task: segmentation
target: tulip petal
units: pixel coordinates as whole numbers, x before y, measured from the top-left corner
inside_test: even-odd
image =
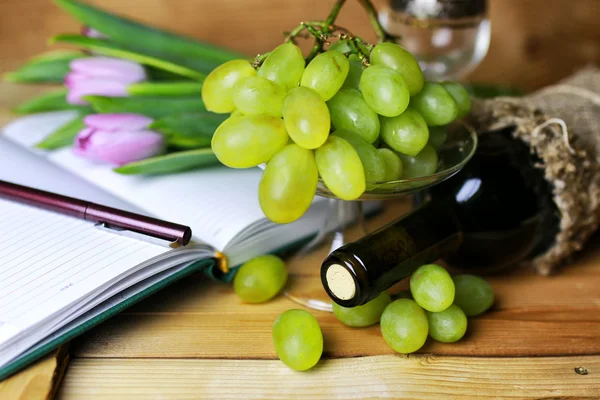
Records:
[[[85,129],[80,133],[81,139],[78,138],[77,143],[73,150],[76,155],[80,156],[93,161],[100,161],[120,166],[134,161],[138,161],[158,154],[162,152],[164,148],[164,140],[163,136],[153,131],[145,130],[132,132],[124,131],[106,131],[93,129],[91,133]]]
[[[131,61],[115,58],[114,57],[89,57],[73,60],[70,64],[72,71],[99,78],[105,78],[116,79],[124,83],[132,83],[142,81],[146,79],[146,73],[144,69],[141,65]]]
[[[123,113],[120,114],[95,114],[89,115],[84,118],[84,123],[89,127],[107,131],[137,131],[148,127],[154,120],[141,114]]]
[[[127,84],[117,81],[94,78],[92,79],[87,79],[72,84],[67,95],[67,101],[72,104],[88,104],[82,97],[88,95],[97,95],[111,97],[128,97]]]

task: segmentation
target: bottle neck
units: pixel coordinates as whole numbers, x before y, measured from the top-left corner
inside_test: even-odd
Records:
[[[391,286],[409,276],[420,266],[438,259],[444,255],[455,252],[462,244],[462,235],[459,222],[449,205],[441,201],[429,201],[409,214],[356,241],[345,245],[332,252],[323,263],[321,271],[322,282],[329,295],[340,305],[351,307],[366,303]]]

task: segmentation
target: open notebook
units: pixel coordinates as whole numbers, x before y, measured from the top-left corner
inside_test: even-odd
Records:
[[[325,216],[327,201],[317,197],[308,212],[299,220],[290,224],[276,225],[265,218],[258,203],[257,189],[261,174],[259,169],[235,170],[224,167],[215,167],[164,176],[123,176],[116,174],[106,165],[94,164],[73,155],[69,148],[47,153],[32,149],[35,143],[74,116],[70,111],[23,117],[5,127],[0,136],[0,179],[147,215],[190,226],[193,233],[193,242],[187,246],[175,249],[101,230],[91,223],[0,198],[0,380],[63,343],[151,293],[193,271],[202,270],[215,279],[230,280],[234,273],[220,274],[215,252],[224,252],[232,268],[257,255],[276,252],[313,235],[319,228]],[[374,210],[376,203],[367,208]]]

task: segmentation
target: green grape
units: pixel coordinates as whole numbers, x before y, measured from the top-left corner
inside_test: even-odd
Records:
[[[245,115],[260,115],[262,114],[277,117],[281,117],[284,98],[286,97],[286,92],[285,88],[265,78],[258,76],[251,76],[241,80],[233,87],[232,96],[235,106],[239,110]]]
[[[402,77],[398,72],[383,66],[372,65],[365,69],[362,74],[360,81],[360,85],[363,96],[370,108],[378,114],[388,117],[392,117],[397,116],[404,112],[408,106],[410,99],[408,88]]]
[[[429,139],[428,144],[432,146],[436,151],[440,149],[445,142],[447,138],[447,126],[436,126],[434,127],[429,127]]]
[[[343,86],[350,87],[356,89],[360,89],[360,79],[362,75],[363,69],[363,64],[360,58],[356,54],[352,54],[348,57],[349,65],[349,69],[348,74],[344,83]]]
[[[244,116],[244,115],[240,110],[236,109],[231,114],[229,118],[235,118]]]
[[[274,155],[265,168],[259,186],[259,203],[265,215],[272,221],[278,223],[288,223],[296,220],[302,216],[310,206],[315,194],[318,182],[318,173],[314,155],[312,151],[301,147],[295,144],[289,144]]]
[[[314,90],[304,87],[298,87],[289,91],[283,103],[283,118],[286,130],[293,141],[300,146],[309,149],[314,149],[320,147],[326,140],[329,134],[331,124],[329,111],[325,102]]]
[[[374,146],[367,142],[363,137],[356,133],[342,130],[336,130],[332,134],[340,137],[347,141],[356,151],[362,163],[364,169],[366,182],[380,182],[385,180],[386,168],[386,164],[384,159]]]
[[[273,325],[272,334],[274,347],[277,355],[282,362],[294,370],[301,371],[307,370],[315,366],[321,358],[323,350],[323,336],[318,322],[315,317],[305,310],[297,309],[291,309],[284,312],[278,316]]]
[[[398,152],[411,156],[415,156],[424,148],[428,141],[429,137],[429,129],[423,117],[415,110],[409,106],[403,113],[395,117],[381,117],[381,138],[390,148]]]
[[[463,85],[457,82],[449,82],[442,82],[442,86],[448,91],[457,104],[458,110],[457,118],[461,118],[465,116],[470,112],[471,106],[471,99],[470,95],[466,90]]]
[[[236,83],[245,77],[254,76],[258,73],[247,60],[232,60],[220,65],[208,74],[203,83],[201,92],[202,100],[207,110],[216,113],[231,113],[236,109],[232,97],[232,90]]]
[[[336,50],[342,53],[348,53],[352,51],[353,50],[349,43],[349,41],[345,39],[340,39],[328,48],[328,50]]]
[[[365,190],[366,184],[365,175],[361,160],[356,151],[347,141],[337,136],[331,135],[327,140],[324,145],[318,148],[315,153],[318,170],[326,186],[335,195],[341,199],[346,200],[354,200],[361,196]]]
[[[286,283],[288,275],[285,263],[278,257],[274,255],[260,255],[248,261],[240,267],[235,276],[233,281],[234,291],[242,301],[249,303],[261,303],[269,300],[276,296],[283,288]]]
[[[422,90],[424,83],[424,79],[422,71],[415,57],[409,52],[400,46],[396,44],[388,42],[378,44],[374,47],[370,55],[370,59],[371,65],[381,65],[397,71],[402,77],[408,87],[409,92],[412,97],[417,94]]]
[[[401,153],[396,153],[402,161],[403,167],[403,178],[409,179],[432,175],[436,172],[438,164],[438,157],[436,152],[431,145],[427,144],[415,157],[408,156]]]
[[[427,264],[418,268],[410,277],[410,287],[411,293],[415,301],[424,309],[431,312],[439,312],[444,310],[450,306],[454,301],[455,293],[455,288],[451,275],[442,267],[435,264]]]
[[[402,177],[403,171],[403,163],[399,156],[394,152],[387,148],[379,148],[378,151],[384,160],[385,164],[385,173],[383,181],[391,181],[398,180]]]
[[[365,327],[378,323],[384,310],[391,301],[391,298],[388,292],[384,291],[374,299],[362,305],[349,308],[343,307],[336,303],[332,304],[333,313],[337,319],[345,325],[352,327]]]
[[[454,277],[453,279],[455,286],[455,298],[454,302],[461,308],[468,317],[476,316],[482,314],[490,308],[494,302],[494,293],[490,284],[480,277],[468,274],[462,274]]]
[[[280,118],[263,115],[229,118],[222,123],[216,130],[212,138],[211,145],[213,151],[221,163],[232,168],[250,168],[270,160],[272,156],[287,144],[288,138],[283,122]]]
[[[455,100],[445,88],[440,83],[425,82],[422,91],[411,99],[411,105],[422,115],[428,126],[436,126],[445,125],[455,120],[458,114],[458,106]]]
[[[370,143],[374,142],[378,137],[380,129],[380,123],[378,115],[371,109],[364,100],[359,90],[348,87],[342,87],[327,103],[331,119],[331,123],[335,128],[350,131],[359,134]]]
[[[349,61],[342,53],[336,50],[329,50],[316,56],[306,67],[301,79],[301,86],[310,88],[314,90],[326,101],[333,97],[341,87],[345,81],[349,70]]]
[[[284,87],[288,90],[297,87],[304,71],[305,67],[305,61],[302,52],[299,47],[291,43],[284,43],[275,48],[267,57],[258,71],[258,75],[274,82]]]
[[[439,312],[427,312],[429,328],[429,335],[435,340],[440,342],[449,343],[455,342],[461,339],[467,331],[467,318],[464,312],[456,304],[452,304],[446,310]]]
[[[405,354],[412,353],[420,349],[425,343],[427,339],[429,330],[427,316],[425,312],[414,300],[408,299],[398,299],[389,304],[385,309],[380,320],[380,327],[382,335],[386,343],[396,352]]]

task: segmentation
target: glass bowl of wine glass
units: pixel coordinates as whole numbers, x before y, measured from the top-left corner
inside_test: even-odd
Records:
[[[290,282],[285,292],[286,296],[298,303],[311,308],[326,311],[331,311],[332,302],[322,286],[319,273],[322,261],[333,251],[348,242],[356,240],[378,227],[367,228],[367,219],[382,209],[382,201],[398,198],[425,190],[450,178],[461,170],[472,157],[477,147],[478,138],[474,129],[466,121],[458,120],[447,126],[445,141],[437,147],[437,165],[434,173],[422,176],[416,176],[392,181],[367,183],[365,192],[356,200],[348,201],[337,198],[327,187],[322,180],[319,180],[316,194],[327,202],[327,212],[319,231],[308,243],[286,258],[291,272],[302,277],[300,282]]]

